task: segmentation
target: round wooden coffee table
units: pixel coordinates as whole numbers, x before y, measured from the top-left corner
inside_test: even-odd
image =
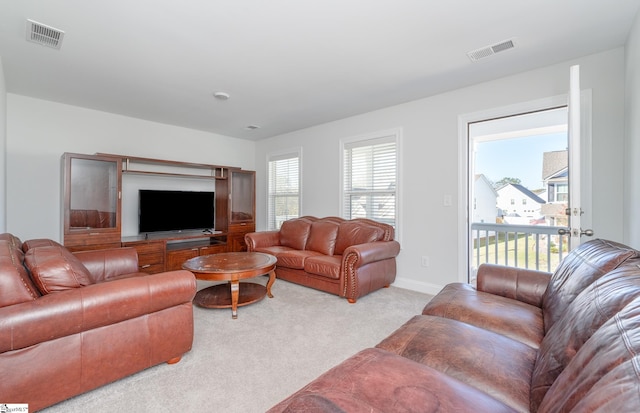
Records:
[[[232,308],[232,318],[237,318],[237,307],[247,305],[259,301],[267,295],[272,299],[271,288],[275,280],[276,257],[268,254],[255,252],[230,252],[201,256],[190,259],[183,263],[182,268],[193,272],[197,279],[209,281],[229,281],[225,284],[220,284],[200,290],[194,298],[194,303],[204,308]],[[269,274],[269,279],[266,286],[250,282],[240,282],[240,280],[259,276]]]

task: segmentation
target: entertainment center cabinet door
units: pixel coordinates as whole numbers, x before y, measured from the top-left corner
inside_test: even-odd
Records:
[[[117,157],[68,153],[64,153],[62,157],[63,177],[63,244],[72,251],[120,247],[121,235],[121,160]]]
[[[187,260],[199,256],[199,248],[190,248],[188,249],[167,250],[166,259],[166,270],[169,271],[178,270],[182,269],[182,264]]]
[[[244,237],[246,233],[253,232],[255,231],[255,223],[242,223],[240,224],[236,224],[230,225],[229,229],[229,233],[227,238],[228,250],[231,252],[246,252],[248,248],[247,247]]]
[[[159,273],[165,271],[165,242],[161,240],[156,241],[147,241],[125,242],[121,243],[123,247],[134,247],[138,254],[138,263],[140,272],[151,274]]]
[[[187,260],[199,256],[208,255],[227,252],[227,244],[220,242],[207,245],[203,245],[198,243],[185,243],[181,246],[179,243],[171,245],[171,247],[167,249],[167,255],[166,253],[167,260],[166,267],[167,271],[182,269],[182,264]]]
[[[230,171],[230,211],[227,244],[229,252],[234,252],[247,251],[247,247],[243,237],[246,233],[255,231],[255,171]]]

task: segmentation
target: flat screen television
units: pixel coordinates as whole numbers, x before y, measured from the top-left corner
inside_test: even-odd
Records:
[[[167,231],[196,230],[201,229],[213,230],[215,222],[215,193],[211,191],[188,191],[139,189],[139,233]]]

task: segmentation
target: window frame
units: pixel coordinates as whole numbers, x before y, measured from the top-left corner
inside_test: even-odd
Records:
[[[347,161],[345,152],[347,148],[361,147],[373,145],[385,140],[393,141],[395,144],[395,204],[393,223],[396,240],[400,241],[401,227],[401,175],[400,166],[402,163],[401,155],[402,155],[402,128],[394,128],[396,129],[384,130],[347,138],[341,139],[340,144],[340,204],[339,206],[340,216],[346,219],[350,219],[346,206],[346,201],[348,196],[345,181],[347,174],[345,169],[347,166]]]

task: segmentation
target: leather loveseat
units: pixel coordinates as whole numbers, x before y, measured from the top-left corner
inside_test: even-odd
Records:
[[[22,242],[12,234],[0,234],[0,372],[0,403],[27,403],[31,412],[35,411],[160,363],[175,363],[191,348],[193,340],[193,315],[192,302],[196,289],[195,276],[189,271],[175,271],[149,275],[138,272],[138,258],[135,248],[121,248],[71,253],[55,241],[39,239]]]
[[[284,221],[280,230],[248,233],[244,237],[249,250],[271,254],[277,257],[276,277],[347,298],[349,302],[355,303],[358,298],[371,292],[390,285],[396,279],[396,257],[400,250],[400,245],[394,238],[394,229],[390,225],[367,219],[346,220],[338,217],[317,218],[309,216]]]
[[[421,314],[412,318],[374,348],[363,350],[327,372],[271,409],[271,413],[289,411],[342,412],[604,412],[640,412],[640,252],[620,244],[603,240],[593,240],[583,244],[567,255],[553,274],[484,264],[479,268],[477,288],[459,283],[448,285],[428,303]]]

